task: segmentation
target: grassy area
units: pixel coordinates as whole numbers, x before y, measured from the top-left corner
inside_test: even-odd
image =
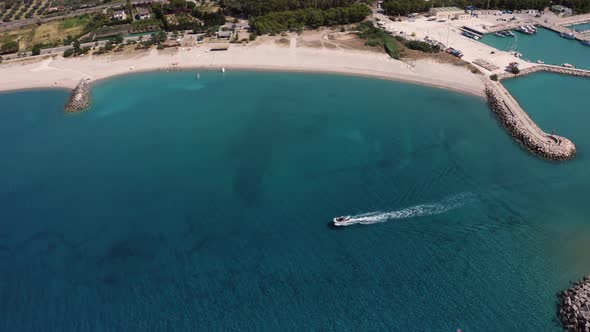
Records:
[[[60,27],[60,29],[66,29],[64,30],[73,29],[79,27],[84,28],[89,21],[90,20],[88,16],[80,16],[82,17],[70,18],[63,21]]]
[[[84,28],[89,21],[89,17],[79,17],[61,21],[45,23],[40,26],[35,25],[31,25],[23,28],[0,33],[0,44],[3,44],[9,41],[17,41],[19,44],[19,51],[29,50],[36,44],[49,44],[62,45],[64,39],[69,35],[73,37],[79,36],[83,32]]]

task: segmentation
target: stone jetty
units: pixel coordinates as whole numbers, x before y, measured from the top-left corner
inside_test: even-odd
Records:
[[[82,79],[78,84],[72,91],[68,100],[65,106],[65,111],[70,113],[83,111],[89,106],[90,100],[90,90],[88,80]]]
[[[537,72],[550,72],[559,74],[563,75],[567,75],[590,78],[590,70],[586,70],[573,68],[568,68],[559,66],[542,64],[544,65],[538,65],[520,70],[518,74],[507,73],[503,73],[498,75],[498,80],[513,78],[522,76],[530,74]]]
[[[506,89],[498,82],[494,82],[490,80],[485,80],[485,92],[489,105],[507,131],[524,147],[532,153],[541,157],[552,160],[564,160],[573,158],[576,153],[576,147],[571,141],[564,137],[552,134],[548,134],[539,128]]]
[[[572,287],[564,291],[559,294],[560,301],[559,304],[558,315],[566,331],[585,332],[590,332],[590,276],[585,276],[582,281],[574,282]]]

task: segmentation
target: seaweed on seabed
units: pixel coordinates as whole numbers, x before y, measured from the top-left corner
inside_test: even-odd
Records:
[[[153,261],[164,239],[162,235],[158,236],[152,234],[142,233],[140,234],[134,235],[121,240],[114,241],[110,246],[106,253],[99,258],[97,263],[100,265],[111,264],[128,264],[134,261],[144,263]]]

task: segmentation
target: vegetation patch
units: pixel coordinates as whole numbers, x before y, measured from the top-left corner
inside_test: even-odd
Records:
[[[310,8],[290,11],[274,12],[264,15],[255,17],[250,20],[251,27],[259,34],[275,34],[287,31],[302,31],[305,26],[314,29],[323,26],[330,26],[360,22],[366,18],[371,12],[370,8],[363,4],[356,4],[352,6],[331,8],[323,10],[323,9]]]
[[[357,27],[358,32],[358,36],[362,39],[366,40],[365,45],[373,47],[378,47],[383,48],[385,52],[395,59],[399,59],[402,54],[402,48],[399,42],[393,37],[385,32],[381,29],[374,26],[372,22],[367,21],[360,23]]]

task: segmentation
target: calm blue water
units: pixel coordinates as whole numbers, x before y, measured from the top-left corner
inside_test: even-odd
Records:
[[[548,64],[562,65],[564,63],[568,63],[572,64],[578,68],[590,69],[590,47],[583,45],[579,41],[562,38],[558,33],[542,28],[538,28],[538,32],[534,35],[528,35],[514,31],[516,37],[498,37],[492,34],[486,35],[480,39],[481,42],[501,50],[515,50],[523,54],[522,58],[534,62],[541,60]]]
[[[588,23],[584,23],[575,25],[568,26],[569,28],[574,29],[579,31],[583,31],[590,30],[590,22],[586,22]]]
[[[560,331],[554,319],[556,292],[589,270],[579,252],[587,249],[590,182],[586,153],[590,138],[583,121],[567,120],[565,115],[587,116],[566,107],[583,101],[577,93],[588,89],[588,82],[559,94],[537,94],[535,99],[524,96],[526,81],[509,81],[521,102],[559,105],[531,112],[543,125],[555,123],[556,130],[577,142],[582,153],[573,163],[551,163],[532,157],[509,138],[480,98],[430,88],[380,80],[324,75],[233,72],[225,74],[204,72],[197,81],[192,73],[147,73],[107,80],[93,89],[93,109],[77,115],[63,114],[65,91],[34,91],[0,94],[0,150],[4,158],[0,166],[0,330],[5,331],[288,330],[322,330],[513,331]],[[327,226],[333,216],[372,213],[369,224],[333,229]],[[561,78],[547,77],[557,84]]]

